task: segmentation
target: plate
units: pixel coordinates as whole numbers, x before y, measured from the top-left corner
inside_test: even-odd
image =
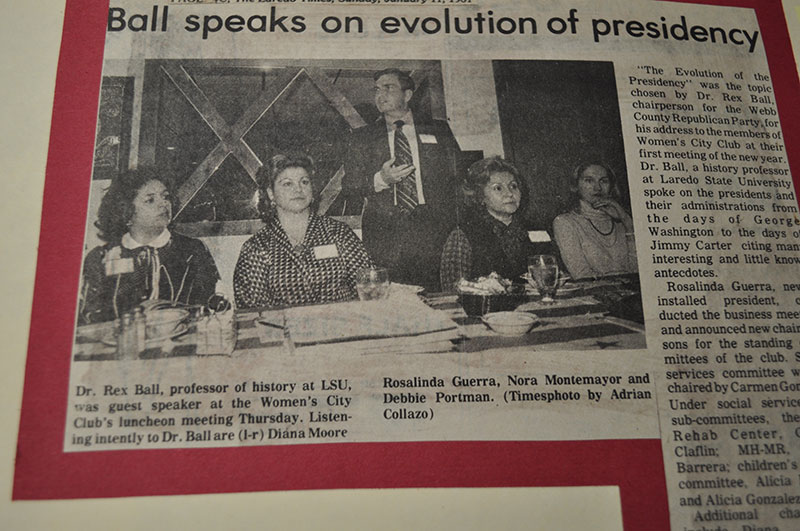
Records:
[[[113,335],[114,328],[114,324],[113,320],[108,322],[102,322],[79,326],[76,331],[77,338],[91,342],[102,342],[104,338],[110,335]]]
[[[423,292],[425,288],[421,286],[404,284],[392,282],[391,284],[391,288],[400,290],[415,294],[419,294]]]
[[[175,329],[169,332],[158,335],[158,336],[147,338],[146,343],[148,345],[155,343],[159,343],[169,339],[173,339],[186,333],[190,327],[185,323],[179,323]],[[104,344],[110,346],[117,346],[117,341],[112,329],[111,329],[100,341]]]
[[[569,274],[561,272],[559,276],[558,282],[558,286],[561,287],[572,280],[571,276]],[[533,286],[535,286],[534,281],[531,276],[529,272],[524,272],[520,277]]]
[[[581,290],[585,289],[585,286],[580,284],[574,283],[569,275],[565,274],[559,277],[559,284],[556,292],[556,296],[569,294]],[[529,273],[525,273],[520,277],[527,281],[526,292],[535,295],[539,295],[539,291]]]
[[[556,292],[556,296],[563,296],[580,291],[584,287],[573,284],[567,284],[563,286],[558,288]],[[526,289],[526,293],[533,295],[540,295],[539,291],[536,287],[529,285]]]

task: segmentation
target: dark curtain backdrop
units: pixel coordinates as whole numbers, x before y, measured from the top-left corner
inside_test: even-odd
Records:
[[[616,173],[621,194],[620,203],[630,211],[626,166],[613,64],[609,62],[554,61],[497,61],[493,63],[505,157],[515,163],[525,178],[530,191],[526,216],[533,227],[551,229],[553,218],[571,207],[574,197],[570,191],[571,174],[578,163],[586,159],[605,162]]]

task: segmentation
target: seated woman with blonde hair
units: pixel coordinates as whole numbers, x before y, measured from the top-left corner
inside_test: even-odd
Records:
[[[234,272],[234,292],[237,306],[247,308],[274,307],[342,301],[358,298],[355,284],[358,271],[373,265],[362,243],[347,225],[325,216],[319,216],[313,212],[314,192],[312,181],[314,166],[311,158],[304,155],[291,156],[277,155],[261,168],[257,174],[259,190],[259,210],[266,226],[243,244]]]
[[[522,217],[521,205],[525,204],[524,182],[515,166],[498,156],[483,159],[472,164],[462,185],[466,207],[457,227],[451,232],[444,246],[441,261],[441,288],[450,292],[461,279],[470,280],[494,272],[507,279],[513,280],[518,278],[527,270],[527,256],[543,251],[530,242]]]
[[[638,272],[633,233],[633,224],[630,216],[615,199],[618,193],[613,171],[603,164],[591,162],[577,166],[573,173],[573,191],[577,197],[576,205],[572,210],[558,216],[553,223],[554,236],[559,248],[562,259],[572,277],[578,279]]]

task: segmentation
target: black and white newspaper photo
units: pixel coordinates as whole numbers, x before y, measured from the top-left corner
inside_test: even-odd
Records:
[[[625,152],[652,146],[650,137],[623,139],[624,94],[650,94],[647,74],[623,75],[627,68],[601,56],[537,53],[508,59],[507,42],[499,41],[485,49],[457,50],[404,43],[404,54],[421,59],[397,59],[393,49],[326,58],[326,48],[308,47],[304,57],[272,47],[268,56],[255,43],[270,16],[278,33],[300,31],[309,21],[249,6],[229,18],[187,10],[176,36],[168,33],[175,6],[144,11],[134,3],[110,9],[76,326],[65,451],[358,441],[438,440],[563,440],[658,437],[654,379],[649,358],[631,196],[640,184],[629,179],[640,167]],[[513,38],[536,30],[536,15],[483,20],[484,14],[450,21],[455,32],[488,31]],[[349,42],[368,39],[376,24],[388,34],[413,31],[385,16],[380,23],[367,11],[334,34],[335,15],[322,22],[347,51]],[[219,56],[199,55],[189,41],[216,41]],[[419,23],[429,33],[442,22],[430,17]],[[575,8],[564,21],[564,32],[578,22]]]

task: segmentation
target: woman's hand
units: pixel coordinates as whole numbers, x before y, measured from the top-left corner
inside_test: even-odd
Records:
[[[621,219],[625,217],[623,208],[615,201],[609,198],[602,198],[590,205],[597,210],[603,212],[613,219]]]

